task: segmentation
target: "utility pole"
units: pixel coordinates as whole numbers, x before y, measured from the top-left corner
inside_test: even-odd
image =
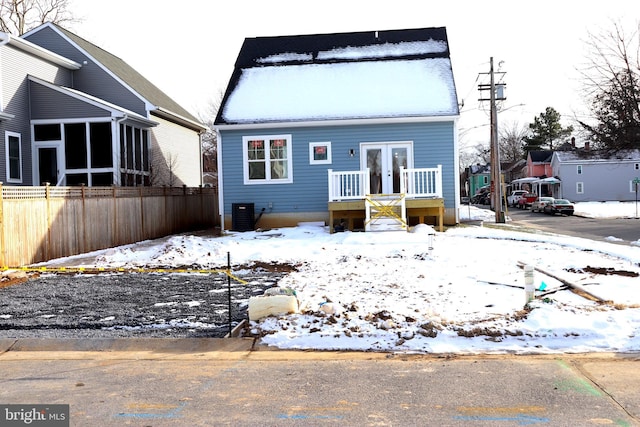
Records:
[[[480,98],[480,101],[490,101],[490,131],[491,167],[491,199],[495,214],[495,223],[505,223],[505,216],[502,205],[503,193],[501,178],[500,154],[499,150],[498,135],[497,112],[496,101],[505,99],[503,91],[505,85],[501,83],[496,86],[495,79],[495,74],[503,75],[506,73],[498,73],[494,72],[493,57],[490,57],[490,85],[484,84],[479,85],[479,91],[490,90],[490,95],[489,99]],[[496,94],[496,88],[500,90]]]

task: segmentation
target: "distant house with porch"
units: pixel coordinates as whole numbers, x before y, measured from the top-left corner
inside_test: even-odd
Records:
[[[412,223],[427,222],[440,225],[457,223],[460,188],[458,161],[457,124],[459,112],[445,27],[419,29],[253,38],[245,39],[215,121],[218,136],[219,206],[225,229],[246,229],[295,225],[300,222],[323,222],[333,229],[342,226],[368,229],[378,222],[394,222],[404,229]]]
[[[533,150],[528,152],[526,174],[527,177],[544,177],[553,176],[552,172],[551,163],[552,156],[554,152],[553,150]]]
[[[553,175],[560,178],[560,193],[562,197],[575,202],[598,201],[628,201],[635,200],[635,188],[634,179],[640,178],[640,150],[627,150],[612,154],[596,150],[582,150],[580,151],[555,151],[552,157],[551,164]]]

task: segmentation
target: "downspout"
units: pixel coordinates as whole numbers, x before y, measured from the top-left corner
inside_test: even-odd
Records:
[[[223,234],[225,230],[224,205],[224,199],[223,194],[224,192],[222,183],[223,181],[222,156],[222,152],[221,148],[222,144],[222,136],[218,128],[215,129],[217,135],[216,140],[217,169],[217,176],[218,198],[219,212],[221,224],[221,231]]]
[[[204,173],[203,169],[204,165],[203,158],[202,141],[202,137],[206,132],[207,131],[203,130],[198,133],[199,139],[199,162],[200,178],[200,182],[199,184],[202,188],[204,185]]]

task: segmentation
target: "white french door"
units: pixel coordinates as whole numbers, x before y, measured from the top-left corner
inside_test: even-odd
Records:
[[[395,194],[400,193],[400,168],[413,168],[412,144],[409,142],[402,142],[400,143],[365,143],[361,144],[361,169],[369,168],[370,180],[370,194]]]

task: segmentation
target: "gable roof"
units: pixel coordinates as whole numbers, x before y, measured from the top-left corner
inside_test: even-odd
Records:
[[[30,82],[36,83],[46,88],[78,100],[85,103],[99,108],[106,111],[113,117],[121,118],[126,117],[128,123],[138,123],[145,127],[154,127],[158,125],[158,123],[151,120],[132,111],[125,109],[120,106],[111,103],[74,89],[54,84],[30,75],[27,77]]]
[[[45,59],[54,63],[55,64],[71,70],[76,70],[81,68],[81,64],[43,48],[27,40],[8,33],[0,32],[0,44],[4,44],[6,43],[31,54]]]
[[[252,38],[245,39],[216,119],[218,125],[233,124],[295,122],[349,119],[451,117],[459,114],[447,37],[445,28],[418,29]]]
[[[485,174],[490,173],[491,167],[490,169],[490,164],[482,164],[484,165],[478,164],[474,164],[476,165],[471,165],[469,168],[471,174]]]
[[[50,28],[60,34],[83,51],[97,63],[119,80],[127,87],[152,106],[151,112],[171,120],[177,121],[186,126],[195,129],[205,129],[203,125],[190,113],[133,68],[120,58],[95,45],[79,36],[55,24],[48,22],[27,33],[22,37],[26,37],[45,28]]]
[[[551,150],[532,150],[534,151],[529,151],[528,155],[532,162],[537,163],[550,163],[551,161],[552,156],[554,152]]]

